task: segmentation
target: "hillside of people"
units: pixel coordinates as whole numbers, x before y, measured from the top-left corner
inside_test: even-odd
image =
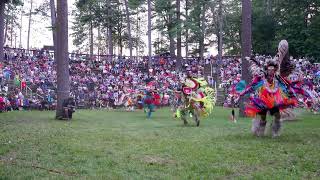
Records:
[[[143,94],[146,84],[150,79],[154,80],[156,89],[160,96],[159,105],[164,106],[173,105],[176,94],[175,91],[180,89],[182,80],[188,73],[200,77],[204,76],[204,72],[205,66],[213,65],[218,76],[216,88],[223,89],[224,94],[223,105],[226,107],[237,107],[238,105],[234,103],[237,98],[237,94],[231,93],[234,87],[241,79],[241,58],[237,57],[225,57],[219,62],[217,58],[212,56],[202,60],[198,58],[188,58],[183,60],[183,71],[176,72],[176,60],[165,55],[152,57],[152,66],[148,68],[147,57],[140,57],[132,60],[127,57],[112,57],[102,56],[94,58],[88,58],[89,55],[69,54],[69,65],[71,88],[71,92],[70,96],[74,98],[76,103],[77,108],[117,108],[125,106],[129,99],[134,106],[138,106],[139,94]],[[1,91],[0,95],[1,111],[22,110],[38,109],[39,110],[54,110],[56,105],[57,97],[56,90],[57,86],[56,77],[56,63],[54,60],[52,51],[44,50],[34,50],[27,53],[26,49],[21,49],[5,48],[5,59],[0,66],[0,79]],[[319,95],[320,91],[320,64],[313,64],[307,59],[291,59],[296,65],[296,72],[290,76],[292,81],[299,80],[303,81],[307,90],[315,90]],[[263,61],[264,57],[257,55],[255,58]]]

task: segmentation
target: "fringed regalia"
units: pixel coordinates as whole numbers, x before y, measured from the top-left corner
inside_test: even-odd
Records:
[[[293,108],[298,105],[297,94],[305,94],[298,82],[293,83],[288,80],[288,76],[292,73],[295,68],[295,65],[291,63],[288,51],[289,47],[286,40],[282,40],[279,44],[278,49],[278,55],[274,58],[265,58],[261,59],[255,58],[246,58],[250,64],[250,70],[253,76],[253,80],[247,87],[244,81],[239,82],[236,87],[236,91],[242,96],[250,93],[250,102],[246,104],[245,113],[249,116],[254,118],[252,125],[252,132],[258,136],[264,135],[265,127],[267,122],[266,119],[267,112],[270,112],[270,115],[274,116],[274,120],[272,124],[272,133],[273,137],[279,136],[282,124],[281,121],[281,112],[288,108]],[[255,116],[259,114],[259,117]]]
[[[176,112],[176,116],[177,118],[181,118],[184,122],[184,124],[187,124],[186,116],[189,115],[194,118],[195,121],[198,127],[200,124],[200,117],[204,117],[208,116],[211,112],[215,103],[216,99],[215,93],[214,89],[210,88],[208,84],[204,78],[188,78],[184,81],[182,89],[182,99],[181,103],[182,103],[178,108]]]
[[[245,90],[242,94],[254,93],[250,98],[250,102],[246,106],[245,113],[249,116],[254,118],[257,114],[269,111],[273,116],[273,112],[277,110],[281,111],[287,108],[292,108],[297,106],[298,102],[289,84],[279,76],[274,78],[273,82],[269,83],[264,77],[255,77],[253,81]]]

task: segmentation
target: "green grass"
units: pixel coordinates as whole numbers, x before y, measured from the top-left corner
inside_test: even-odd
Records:
[[[200,127],[195,127],[195,123],[190,120],[188,126],[183,126],[181,121],[173,120],[168,109],[157,110],[151,120],[146,120],[144,112],[113,112],[101,110],[93,111],[83,110],[77,112],[71,122],[53,120],[54,112],[13,112],[0,114],[0,179],[320,179],[320,116],[302,112],[298,121],[285,123],[281,137],[274,139],[270,135],[260,138],[255,137],[250,134],[251,119],[239,119],[237,125],[228,121],[230,111],[216,107],[212,115],[208,118],[201,121]]]

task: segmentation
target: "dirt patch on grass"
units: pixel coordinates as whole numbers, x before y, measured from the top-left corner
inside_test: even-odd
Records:
[[[0,162],[8,163],[13,162],[16,160],[17,153],[14,151],[10,151],[10,152],[5,154],[5,155],[0,156]]]
[[[156,156],[146,155],[148,156],[144,156],[142,159],[142,161],[150,165],[169,165],[176,164],[176,161],[166,158],[158,157],[160,156]]]
[[[237,167],[234,172],[235,173],[232,173],[223,177],[222,179],[236,179],[240,177],[241,177],[240,179],[244,177],[246,179],[255,179],[252,177],[253,173],[257,172],[261,172],[266,170],[266,169],[275,167],[278,163],[278,161],[272,160],[269,161],[265,162],[265,165],[260,164],[252,165],[241,164],[237,165]]]
[[[19,119],[21,118],[17,119],[13,122],[20,124],[28,124],[33,122],[33,120],[28,118],[29,119],[22,118],[24,119]]]

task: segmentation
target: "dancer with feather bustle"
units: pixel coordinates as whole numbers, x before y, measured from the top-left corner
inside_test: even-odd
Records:
[[[286,40],[282,40],[279,44],[278,48],[278,52],[275,58],[265,59],[264,64],[253,58],[246,58],[251,64],[250,69],[254,78],[252,81],[247,87],[244,81],[240,81],[236,87],[236,91],[242,96],[247,94],[251,94],[250,98],[250,102],[246,104],[245,113],[249,116],[254,117],[252,125],[252,131],[256,136],[260,136],[264,135],[267,122],[266,118],[268,111],[274,118],[271,129],[273,137],[279,136],[282,125],[280,112],[288,108],[292,108],[297,106],[298,102],[296,97],[296,93],[303,93],[301,88],[296,86],[289,81],[287,77],[290,75],[295,68],[295,65],[290,61],[288,48],[289,49],[288,43]]]

